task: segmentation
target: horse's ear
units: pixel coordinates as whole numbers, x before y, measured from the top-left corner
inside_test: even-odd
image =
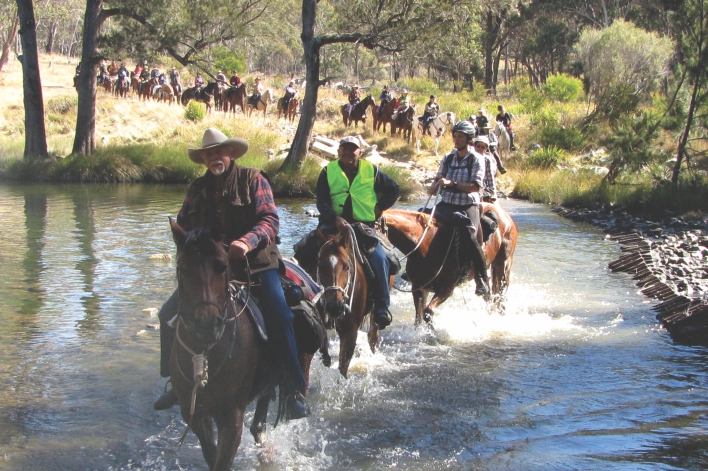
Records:
[[[186,238],[186,231],[178,224],[177,224],[176,220],[169,216],[169,220],[173,236],[173,239],[178,248],[182,247],[184,245]]]

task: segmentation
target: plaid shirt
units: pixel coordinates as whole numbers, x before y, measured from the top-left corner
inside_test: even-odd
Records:
[[[485,163],[483,158],[474,152],[470,152],[459,161],[459,156],[456,148],[453,151],[445,156],[442,161],[435,179],[445,178],[463,184],[476,183],[480,188],[484,188]],[[481,196],[479,192],[466,193],[456,188],[443,188],[441,192],[441,198],[444,202],[455,205],[466,205],[479,204],[481,200]]]
[[[485,194],[488,195],[494,199],[496,199],[496,188],[495,177],[497,168],[495,159],[493,155],[488,151],[484,154],[486,164],[485,168],[484,187],[483,189]]]
[[[253,181],[250,188],[251,197],[254,202],[255,206],[257,222],[252,229],[237,240],[246,244],[251,251],[257,248],[263,248],[276,238],[279,230],[279,219],[271,188],[266,178],[260,173]],[[188,231],[192,229],[190,226],[188,216],[191,206],[191,202],[189,196],[187,196],[177,217],[177,223],[184,229]],[[212,187],[208,186],[208,195],[216,203],[222,195]],[[202,179],[208,177],[206,174]]]

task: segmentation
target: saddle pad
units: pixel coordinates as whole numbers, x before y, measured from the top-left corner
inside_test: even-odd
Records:
[[[307,300],[311,301],[315,296],[323,290],[323,287],[317,283],[307,274],[303,268],[298,265],[296,261],[286,258],[282,258],[285,266],[285,277],[302,287]]]
[[[237,310],[237,314],[239,309],[247,300],[248,304],[244,311],[248,314],[255,327],[257,332],[262,340],[267,342],[268,340],[267,332],[261,310],[253,296],[247,298],[247,291],[245,287],[241,285],[232,282],[231,285],[232,294],[236,302],[235,307]]]

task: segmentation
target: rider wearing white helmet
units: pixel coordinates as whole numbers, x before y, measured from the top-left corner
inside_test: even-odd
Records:
[[[438,203],[438,207],[447,212],[454,211],[465,213],[470,221],[467,227],[470,235],[468,240],[469,256],[475,272],[476,289],[474,294],[483,295],[488,292],[489,282],[487,273],[485,256],[481,245],[483,242],[480,225],[482,193],[484,188],[485,162],[483,155],[474,152],[470,146],[475,136],[475,129],[467,120],[457,122],[452,130],[452,137],[455,148],[443,158],[435,179],[429,190],[429,194],[434,194],[439,188],[442,202]]]

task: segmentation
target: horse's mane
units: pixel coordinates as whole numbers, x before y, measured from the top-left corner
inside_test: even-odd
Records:
[[[215,243],[212,232],[208,229],[199,227],[192,230],[187,234],[183,248],[183,252],[192,251],[196,251],[207,256],[213,256],[218,254],[218,244]]]

